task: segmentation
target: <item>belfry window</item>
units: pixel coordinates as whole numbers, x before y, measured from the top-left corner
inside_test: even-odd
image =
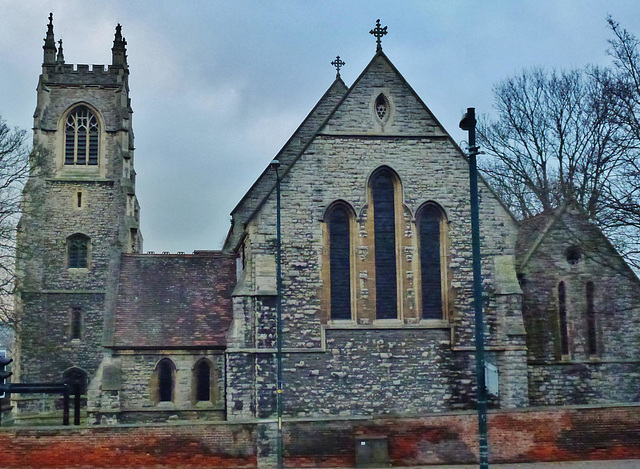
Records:
[[[88,236],[81,234],[74,234],[67,239],[68,261],[68,268],[88,268],[89,262],[88,260],[89,256],[89,251],[90,239]]]
[[[373,204],[374,234],[376,293],[376,319],[397,319],[397,281],[396,250],[395,193],[394,176],[390,170],[382,169],[373,175],[371,184]]]
[[[350,232],[350,218],[348,210],[343,204],[338,204],[331,209],[328,218],[329,246],[330,277],[331,299],[331,319],[336,320],[347,320],[351,319],[351,278],[350,269],[351,265]]]
[[[419,247],[420,257],[422,304],[422,319],[444,319],[442,278],[443,271],[442,260],[442,236],[441,223],[443,219],[442,212],[436,205],[428,204],[418,213]]]
[[[99,128],[96,116],[85,106],[78,106],[71,112],[67,118],[65,126],[65,165],[93,166],[98,165]]]

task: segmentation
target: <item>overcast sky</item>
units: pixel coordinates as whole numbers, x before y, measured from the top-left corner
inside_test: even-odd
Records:
[[[220,248],[229,227],[229,213],[335,79],[335,69],[329,64],[338,54],[346,63],[341,75],[349,87],[375,54],[375,39],[369,33],[378,17],[389,32],[383,39],[383,50],[457,142],[466,138],[457,125],[466,107],[476,107],[478,113],[491,113],[493,84],[533,66],[567,68],[609,63],[607,39],[612,38],[605,21],[608,14],[636,35],[640,35],[640,0],[454,0],[376,1],[321,0],[135,1],[130,0],[90,1],[0,0],[0,115],[12,126],[31,129],[48,14],[53,11],[55,37],[62,38],[66,63],[109,64],[115,24],[121,23],[128,47],[138,193],[145,250],[176,252]]]

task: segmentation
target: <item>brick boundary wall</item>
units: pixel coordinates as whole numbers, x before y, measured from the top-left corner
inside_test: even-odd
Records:
[[[161,425],[131,425],[68,427],[9,427],[0,429],[0,468],[206,468],[266,468],[275,466],[274,444],[275,424],[266,422],[228,423],[211,423],[178,422]],[[285,467],[355,467],[355,438],[387,438],[390,462],[394,466],[472,463],[477,461],[477,417],[473,411],[430,415],[420,418],[340,418],[321,420],[298,420],[284,423]],[[582,406],[490,411],[489,418],[491,461],[495,463],[515,462],[626,459],[640,458],[640,405],[606,407]]]

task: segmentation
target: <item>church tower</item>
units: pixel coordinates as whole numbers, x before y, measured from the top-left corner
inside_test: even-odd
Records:
[[[109,340],[112,321],[111,311],[122,254],[140,252],[143,244],[139,229],[139,206],[135,194],[134,137],[131,125],[132,112],[129,95],[126,43],[118,24],[113,42],[111,66],[65,64],[62,41],[55,41],[51,14],[44,46],[44,59],[37,89],[37,104],[34,116],[34,152],[31,176],[23,195],[24,212],[18,226],[17,293],[16,306],[18,321],[14,382],[59,382],[65,380],[86,390],[102,359],[104,342]],[[23,395],[15,395],[18,410],[28,410],[30,400]]]

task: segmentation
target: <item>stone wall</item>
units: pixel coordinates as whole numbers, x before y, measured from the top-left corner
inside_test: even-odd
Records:
[[[596,227],[590,224],[585,215],[576,207],[570,205],[549,216],[548,227],[540,243],[522,267],[521,280],[524,292],[524,317],[526,322],[529,353],[529,391],[532,405],[550,405],[640,401],[640,282]],[[593,311],[595,338],[595,353],[589,349],[586,284],[593,281]],[[566,328],[568,353],[563,353],[562,346],[558,287],[560,282],[564,282],[566,293]],[[568,256],[571,248],[580,254],[576,259]]]
[[[84,467],[107,468],[152,467],[175,468],[229,467],[238,468],[276,468],[276,439],[275,422],[255,421],[239,424],[219,423],[178,422],[160,425],[129,425],[76,427],[0,428],[0,444],[3,449],[2,466],[8,468],[77,468]],[[356,445],[370,444],[374,439],[387,450],[389,465],[393,467],[424,466],[434,464],[477,464],[477,416],[475,412],[459,412],[411,418],[342,418],[283,421],[284,467],[356,467]],[[638,420],[638,406],[620,407],[572,407],[519,410],[496,410],[488,412],[490,463],[621,459],[640,458],[640,424]]]

